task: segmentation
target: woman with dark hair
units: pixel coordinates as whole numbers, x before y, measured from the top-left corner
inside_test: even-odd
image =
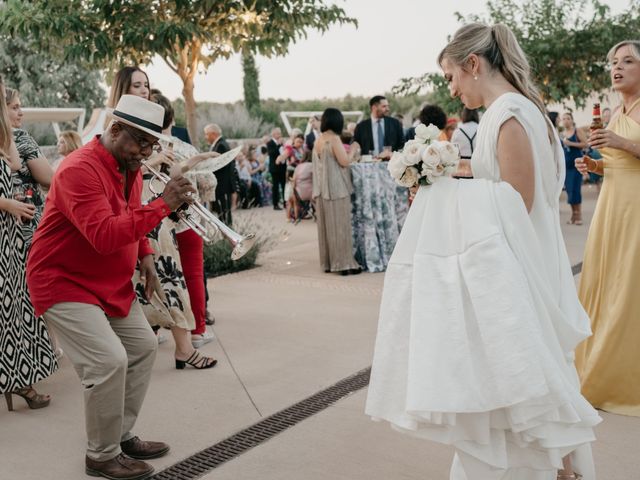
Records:
[[[419,114],[419,122],[427,126],[432,124],[442,131],[447,127],[447,116],[443,109],[436,105],[426,104],[421,110]],[[415,127],[412,127],[407,130],[405,137],[406,142],[415,138]]]
[[[344,118],[339,109],[327,108],[321,117],[321,135],[316,139],[312,155],[313,167],[313,196],[316,208],[320,262],[325,272],[338,272],[343,275],[360,273],[361,269],[353,257],[351,219],[351,199],[352,187],[349,168],[350,160],[340,138],[344,124]]]
[[[146,99],[150,99],[150,86],[147,74],[137,66],[125,66],[117,72],[113,82],[108,101],[106,106],[114,109],[118,101],[124,94],[132,94]]]
[[[183,272],[176,233],[176,221],[166,217],[148,236],[156,252],[155,261],[159,282],[153,299],[150,303],[145,297],[143,282],[140,281],[138,269],[134,278],[136,293],[149,323],[154,326],[165,326],[171,328],[176,346],[175,351],[176,368],[183,369],[188,364],[198,369],[212,368],[218,361],[202,355],[194,349],[188,332],[196,328],[196,323],[187,286],[187,281]],[[116,74],[109,98],[109,106],[115,106],[123,94],[136,95],[151,101],[151,95],[147,74],[137,67],[125,67]],[[160,103],[165,109],[164,128],[169,130],[173,119],[173,110],[168,100],[164,98],[160,99],[156,98],[156,103]],[[147,173],[143,177],[143,201],[148,201],[153,195],[149,188],[153,176]],[[169,161],[165,155],[159,154],[150,157],[149,163]],[[200,346],[204,343],[200,341],[196,346]]]

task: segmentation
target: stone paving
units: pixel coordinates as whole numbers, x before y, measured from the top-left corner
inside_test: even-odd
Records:
[[[273,249],[260,257],[258,268],[209,280],[210,308],[216,315],[216,341],[202,349],[220,360],[214,370],[174,370],[172,340],[160,345],[151,386],[135,432],[141,437],[170,442],[172,450],[166,457],[150,461],[159,471],[303,399],[370,365],[377,323],[377,312],[384,274],[366,274],[344,277],[322,273],[318,262],[315,224],[307,220],[296,226],[286,223],[282,213],[267,208],[236,213],[282,233]],[[412,479],[447,480],[452,453],[451,448],[414,439],[393,431],[385,424],[372,422],[363,413],[367,389],[363,389],[205,475],[204,479],[231,480],[338,479],[363,480]],[[54,397],[47,409],[30,411],[20,399],[15,399],[16,411],[10,412],[0,404],[0,480],[84,479],[84,423],[81,387],[70,364],[63,358],[60,371],[37,387]],[[603,414],[604,422],[597,429],[598,440],[593,447],[600,479],[639,479],[640,418]],[[572,264],[580,261],[589,222],[582,226],[562,225]],[[585,215],[589,221],[595,202],[596,190],[585,186]],[[562,205],[563,223],[568,217],[568,206]]]

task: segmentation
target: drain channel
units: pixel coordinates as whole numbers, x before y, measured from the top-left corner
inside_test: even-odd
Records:
[[[578,264],[572,266],[572,272],[573,276],[577,275],[577,274],[581,273],[583,264],[583,262],[579,262]]]
[[[349,395],[367,386],[369,382],[371,367],[360,371],[317,393],[233,435],[210,447],[199,452],[184,460],[173,465],[151,477],[156,480],[191,480],[200,477],[230,460],[240,455],[289,428],[316,414]]]

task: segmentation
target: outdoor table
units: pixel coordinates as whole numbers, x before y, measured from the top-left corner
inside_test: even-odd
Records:
[[[385,271],[408,211],[408,188],[397,186],[387,169],[387,162],[372,162],[370,163],[356,163],[351,165],[353,189],[352,214],[352,229],[354,257],[364,270],[371,272],[378,272]]]

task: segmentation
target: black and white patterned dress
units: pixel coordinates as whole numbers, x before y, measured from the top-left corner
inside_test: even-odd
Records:
[[[20,129],[13,129],[14,140],[21,160],[21,166],[19,170],[13,173],[13,187],[14,191],[19,190],[24,194],[28,188],[32,190],[32,201],[36,209],[33,219],[29,222],[25,222],[21,226],[24,239],[24,249],[23,254],[26,263],[26,256],[32,240],[33,235],[41,219],[44,210],[45,196],[42,192],[38,183],[33,176],[28,165],[31,161],[43,155],[37,143],[34,139],[27,131]]]
[[[45,324],[41,317],[36,317],[28,295],[25,274],[25,267],[21,253],[25,247],[22,231],[13,216],[6,211],[0,210],[0,394],[31,385],[47,377],[57,369],[57,364]],[[4,159],[0,156],[0,197],[12,198],[12,180],[10,168]]]

